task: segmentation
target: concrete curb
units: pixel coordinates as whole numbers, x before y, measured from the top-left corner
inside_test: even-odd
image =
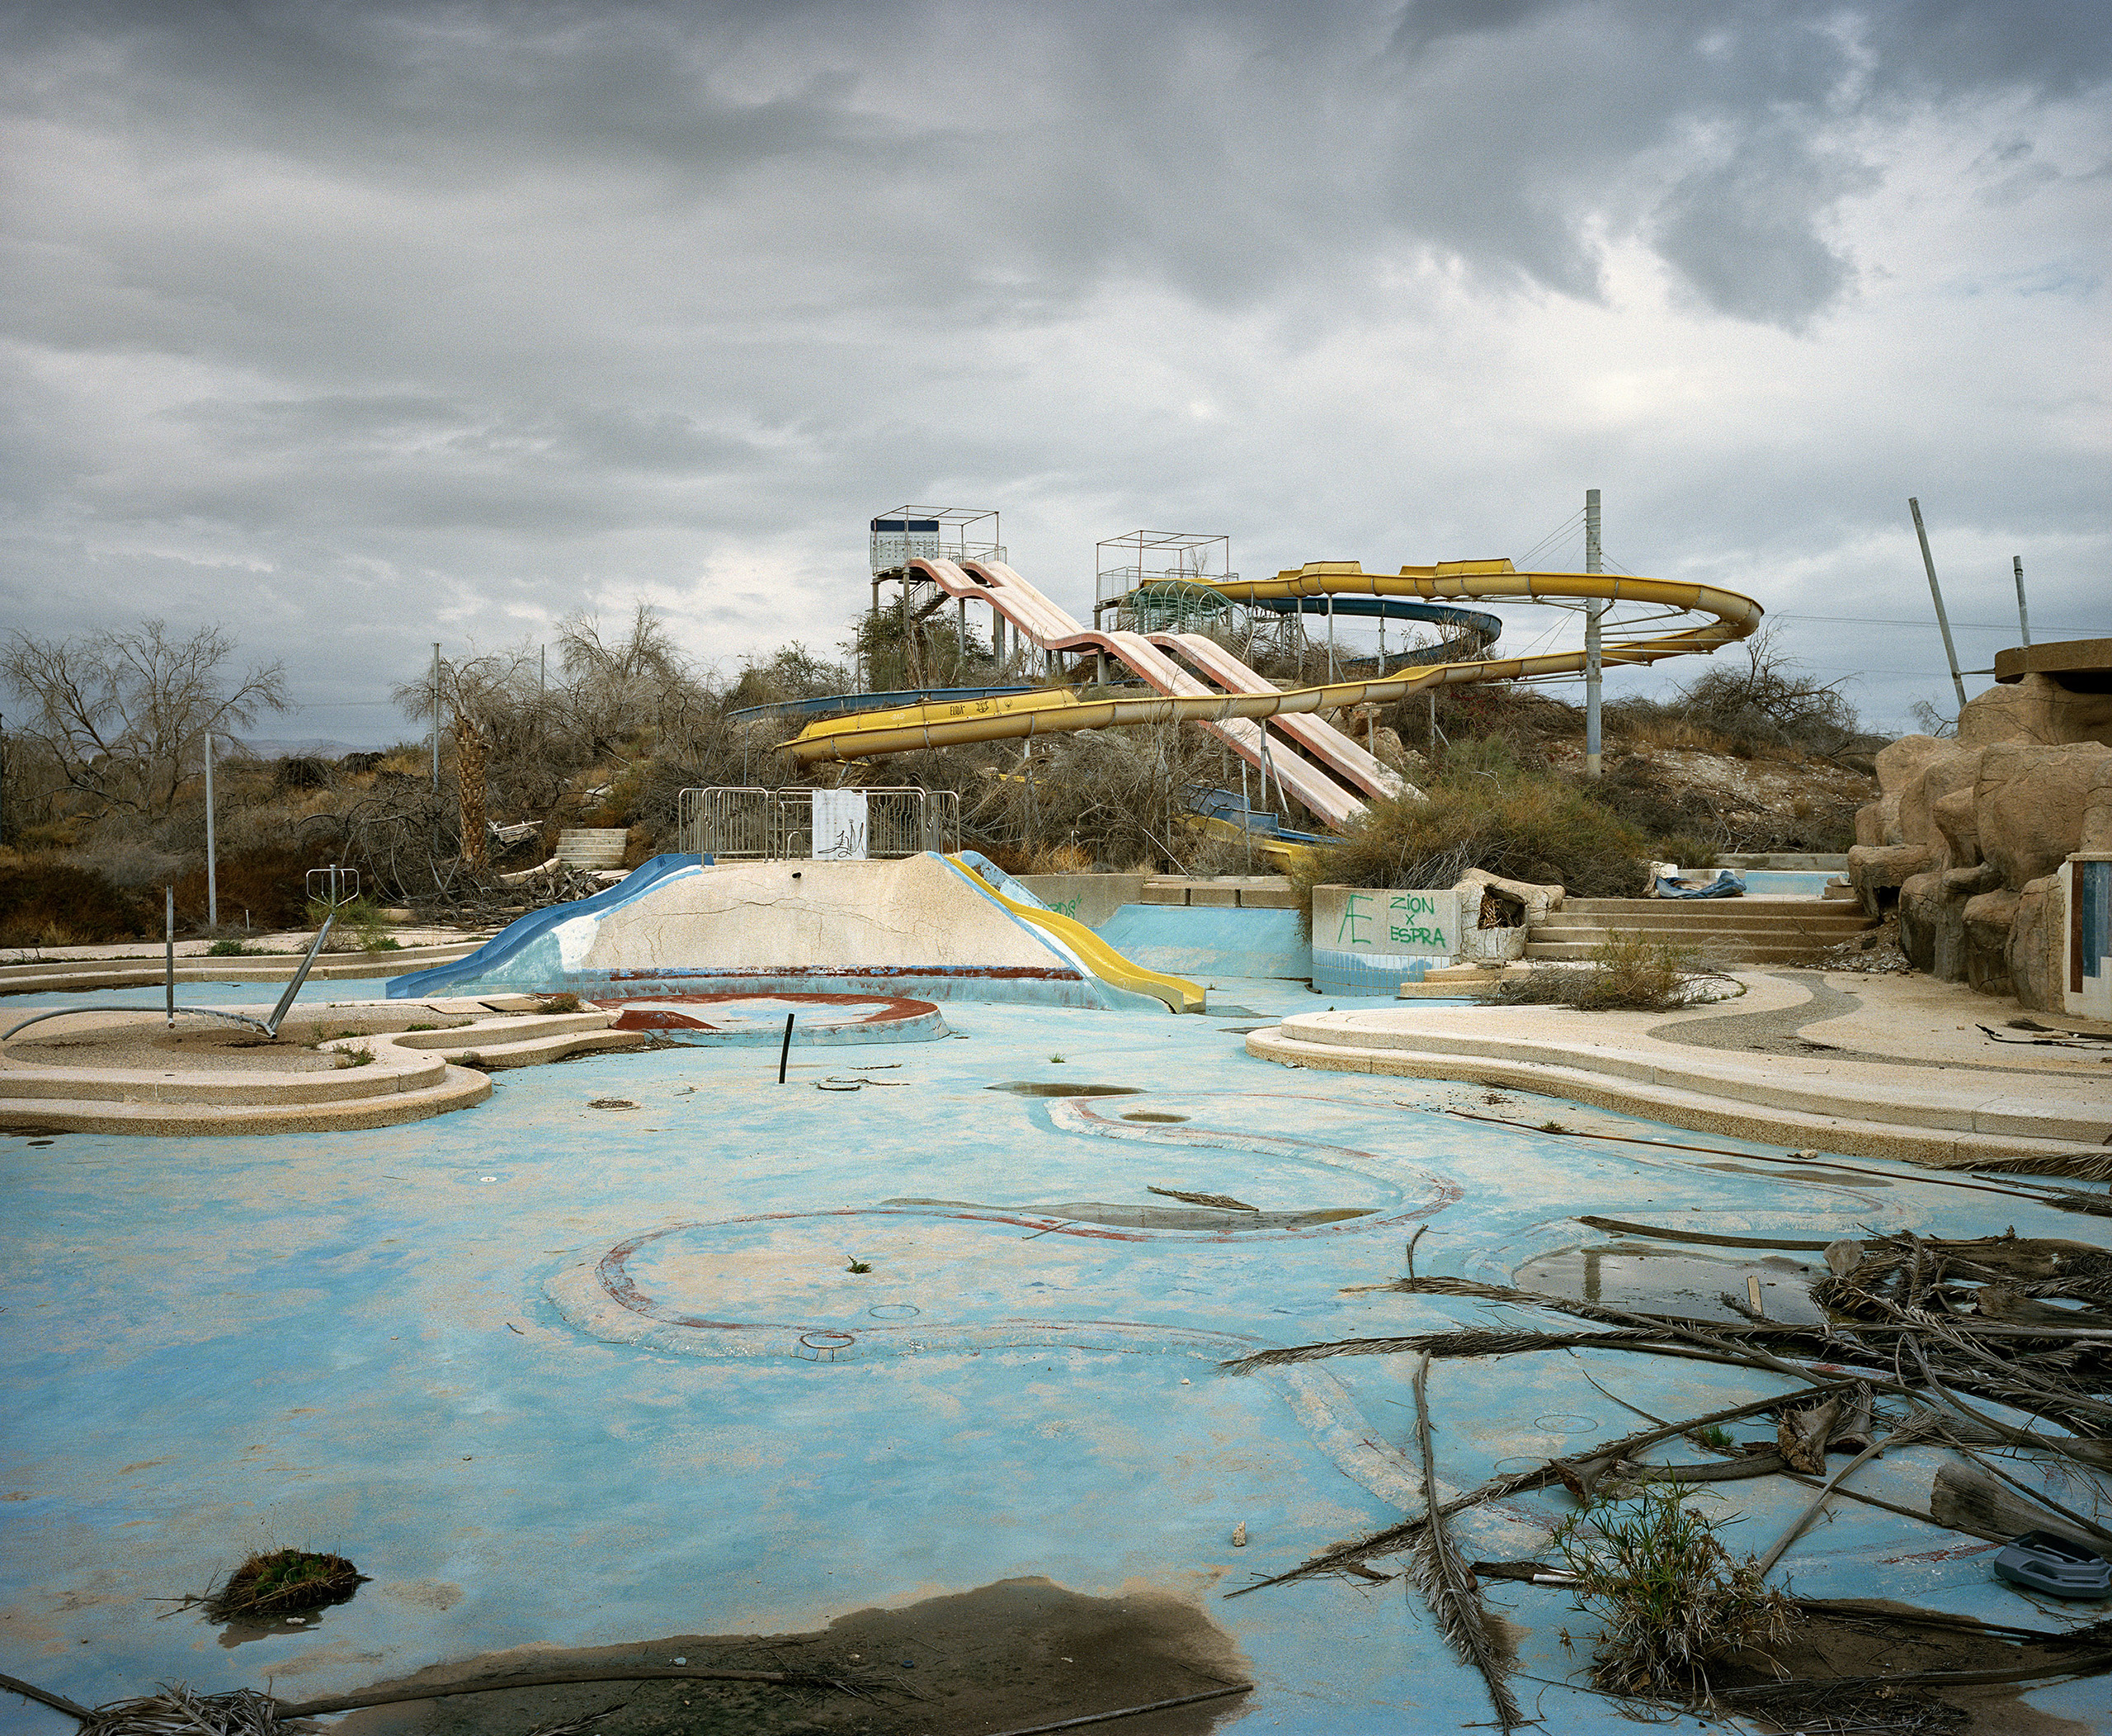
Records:
[[[372,1054],[368,1064],[313,1073],[194,1072],[26,1064],[11,1055],[0,1057],[0,1123],[20,1130],[188,1136],[352,1130],[395,1125],[473,1106],[492,1095],[489,1073],[549,1063],[582,1052],[640,1048],[654,1041],[651,1035],[612,1030],[617,1012],[590,1010],[568,1014],[489,1016],[446,1031],[369,1031],[330,1038],[318,1045],[322,1051]]]
[[[1759,1082],[1662,1064],[1657,1057],[1634,1052],[1547,1048],[1569,1059],[1569,1064],[1531,1054],[1536,1045],[1518,1040],[1435,1039],[1422,1032],[1400,1034],[1404,1040],[1388,1045],[1356,1045],[1343,1040],[1314,1042],[1286,1034],[1305,1019],[1247,1035],[1247,1053],[1287,1066],[1376,1075],[1454,1079],[1562,1096],[1596,1106],[1648,1117],[1685,1129],[1774,1144],[1808,1144],[1841,1154],[1893,1158],[1935,1168],[1960,1168],[2020,1156],[2104,1161],[2110,1153],[2102,1139],[1994,1132],[1873,1117],[1869,1111],[1884,1107],[1868,1092],[1845,1087],[1832,1097],[1832,1110],[1784,1107],[1765,1102]],[[2054,1125],[2074,1125],[2069,1118],[2047,1118]],[[1820,1097],[1807,1086],[1800,1089],[1808,1100]]]
[[[162,987],[167,978],[163,963],[112,962],[72,965],[58,962],[0,967],[0,997],[42,993],[69,993],[113,988]],[[384,978],[465,957],[476,948],[465,945],[405,949],[382,953],[323,954],[309,973],[309,981]],[[252,956],[209,961],[195,955],[179,958],[174,972],[177,982],[284,983],[290,979],[300,960],[297,955],[274,955],[268,961]]]

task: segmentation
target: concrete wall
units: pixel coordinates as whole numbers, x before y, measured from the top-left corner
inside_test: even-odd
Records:
[[[1149,876],[1140,873],[1080,873],[1014,875],[1014,879],[1033,892],[1049,909],[1091,927],[1099,929],[1124,904],[1138,903]]]
[[[1299,902],[1287,877],[1278,875],[1221,876],[1201,877],[1166,875],[1151,877],[1145,884],[1140,901],[1145,904],[1226,908],[1297,909]]]
[[[1385,995],[1426,969],[1451,963],[1462,954],[1460,899],[1457,889],[1406,889],[1322,885],[1314,889],[1312,936],[1313,983],[1317,990],[1341,993]]]
[[[1148,968],[1209,983],[1229,978],[1308,979],[1311,957],[1294,910],[1166,906],[1133,903],[1121,908],[1100,931],[1102,938],[1129,958]]]

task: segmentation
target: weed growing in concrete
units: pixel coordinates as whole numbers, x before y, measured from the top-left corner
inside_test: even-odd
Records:
[[[1553,1540],[1576,1578],[1575,1596],[1604,1625],[1593,1653],[1595,1682],[1612,1693],[1683,1699],[1709,1691],[1709,1669],[1780,1641],[1786,1636],[1791,1606],[1784,1594],[1766,1586],[1754,1557],[1732,1558],[1717,1535],[1719,1523],[1685,1502],[1690,1490],[1674,1482],[1600,1501],[1572,1516],[1557,1531]]]
[[[370,1048],[362,1048],[358,1050],[339,1052],[338,1065],[340,1068],[361,1067],[374,1064],[375,1058]]]
[[[1065,1063],[1066,1057],[1060,1054],[1052,1054],[1049,1058],[1049,1063],[1055,1064],[1062,1064]]]
[[[545,1013],[570,1013],[582,1011],[582,1003],[578,995],[569,993],[558,993],[537,995],[539,1010]]]
[[[1539,965],[1522,978],[1507,979],[1496,988],[1490,998],[1497,1004],[1559,1004],[1585,1011],[1669,1011],[1690,1004],[1701,983],[1714,974],[1700,966],[1690,951],[1634,936],[1616,934],[1597,947],[1589,962],[1575,965]]]
[[[375,902],[363,897],[342,903],[337,907],[334,927],[337,932],[351,933],[359,949],[368,952],[400,950],[400,943],[388,931],[387,922]],[[310,900],[308,914],[312,926],[319,927],[331,907],[321,901]]]
[[[861,1262],[854,1257],[849,1257],[847,1266],[848,1272],[854,1274],[862,1274],[870,1273],[873,1269],[870,1263]]]
[[[351,1596],[364,1578],[349,1559],[334,1554],[283,1549],[250,1555],[205,1602],[206,1612],[216,1620],[271,1616],[342,1602]]]
[[[249,951],[245,943],[238,940],[223,939],[214,941],[207,949],[207,955],[216,957],[238,957],[249,955]]]

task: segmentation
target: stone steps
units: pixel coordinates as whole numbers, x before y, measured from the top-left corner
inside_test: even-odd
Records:
[[[1757,963],[1795,962],[1854,936],[1874,925],[1860,910],[1827,899],[1674,900],[1581,899],[1570,900],[1531,931],[1525,956],[1530,960],[1560,962],[1586,960],[1611,936],[1624,935],[1684,946],[1724,960]]]
[[[628,833],[623,828],[578,828],[561,830],[556,847],[555,859],[563,864],[585,868],[616,868],[621,866],[627,845]]]

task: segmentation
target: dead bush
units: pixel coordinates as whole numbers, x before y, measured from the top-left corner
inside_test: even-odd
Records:
[[[1665,1012],[1690,1004],[1701,984],[1715,974],[1699,964],[1691,951],[1630,935],[1616,934],[1596,948],[1591,960],[1575,964],[1539,964],[1524,976],[1505,980],[1494,990],[1491,998],[1498,1004],[1557,1004],[1585,1011]]]
[[[1336,847],[1315,854],[1294,869],[1291,875],[1309,913],[1311,888],[1319,883],[1376,887],[1445,887],[1454,885],[1467,869],[1476,867],[1506,877],[1563,885],[1573,897],[1630,896],[1640,886],[1652,842],[1647,835],[1568,782],[1516,771],[1507,744],[1499,738],[1456,744],[1425,800],[1405,798],[1374,801]]]
[[[19,947],[96,944],[148,935],[148,915],[139,903],[104,875],[92,870],[46,859],[31,858],[0,868],[0,946]]]

